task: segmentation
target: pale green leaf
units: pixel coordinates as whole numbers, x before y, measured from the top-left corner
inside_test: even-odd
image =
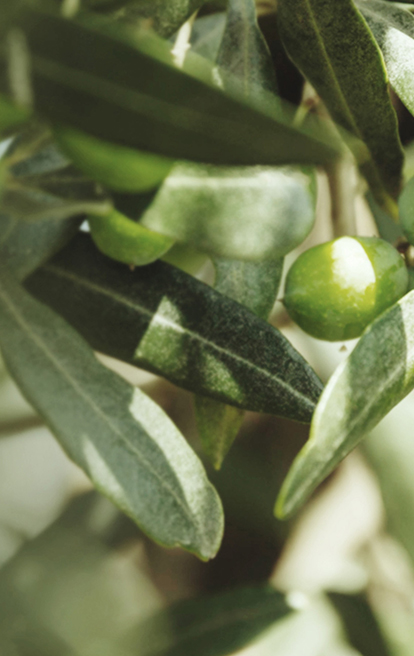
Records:
[[[409,111],[414,114],[414,16],[407,10],[392,3],[381,0],[357,0],[357,5],[367,22],[383,54],[390,83]]]
[[[384,206],[393,208],[393,201],[398,195],[400,186],[403,155],[398,135],[397,120],[388,91],[386,74],[381,53],[365,21],[351,0],[338,0],[334,3],[323,0],[278,0],[278,18],[282,39],[290,57],[315,88],[335,120],[343,127],[365,143],[369,152],[367,161],[360,161],[361,170],[366,177],[379,203]]]
[[[0,215],[0,269],[6,266],[17,279],[22,280],[67,244],[76,233],[83,219],[76,217],[64,220],[49,219],[38,223],[28,223],[6,215]]]
[[[180,270],[161,261],[131,271],[126,265],[119,264],[100,254],[86,234],[79,234],[66,249],[34,274],[27,282],[29,290],[65,317],[88,341],[94,349],[161,375],[182,387],[243,408],[288,416],[299,421],[309,421],[322,388],[321,383],[312,369],[279,331],[253,315],[250,311]]]
[[[276,506],[276,514],[282,518],[292,515],[305,501],[317,486],[382,418],[414,388],[414,292],[410,292],[391,308],[375,320],[362,336],[353,352],[337,369],[326,386],[316,409],[311,426],[310,438],[295,460],[282,487]]]
[[[178,430],[158,406],[139,390],[100,364],[82,338],[59,317],[33,298],[8,276],[2,275],[0,291],[0,345],[6,365],[30,403],[37,409],[70,457],[86,472],[96,486],[155,540],[166,546],[181,546],[205,559],[213,557],[220,544],[223,528],[223,514],[218,496],[208,480],[200,462]]]
[[[198,250],[207,252],[215,256],[233,259],[258,260],[282,257],[302,242],[309,233],[314,223],[313,178],[311,173],[290,168],[246,167],[228,169],[183,163],[177,164],[160,189],[153,202],[143,214],[140,222],[150,229],[191,245]]]

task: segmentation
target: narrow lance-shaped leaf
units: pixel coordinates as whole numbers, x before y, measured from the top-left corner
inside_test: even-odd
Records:
[[[365,143],[369,150],[368,160],[360,162],[361,170],[366,177],[379,203],[387,207],[395,214],[396,210],[393,200],[399,193],[403,155],[398,135],[396,115],[392,106],[387,86],[387,77],[380,51],[365,21],[351,0],[339,0],[333,3],[322,0],[278,0],[278,17],[282,38],[289,55],[316,90],[337,122]]]
[[[392,3],[379,0],[357,0],[357,5],[368,24],[383,54],[390,83],[409,111],[414,115],[414,16],[408,11]]]
[[[314,371],[278,330],[253,315],[250,311],[176,268],[160,261],[134,271],[103,256],[96,250],[88,236],[79,234],[69,246],[27,281],[28,288],[39,298],[52,306],[80,331],[96,350],[154,372],[191,391],[204,394],[238,407],[288,416],[299,421],[309,422],[322,386]]]
[[[309,440],[295,460],[282,487],[276,506],[276,513],[281,519],[290,516],[301,506],[317,486],[383,417],[414,388],[414,292],[410,292],[395,305],[375,320],[362,336],[353,352],[337,369],[331,378],[320,399],[313,418]]]
[[[311,129],[297,130],[286,116],[264,113],[183,72],[165,62],[165,45],[153,44],[147,33],[140,37],[121,27],[109,35],[107,23],[102,28],[100,21],[88,19],[69,20],[40,10],[24,2],[16,7],[1,6],[2,46],[0,53],[0,83],[10,94],[5,73],[10,58],[18,50],[21,62],[26,62],[27,94],[33,98],[34,108],[49,119],[73,126],[94,136],[120,144],[180,159],[191,159],[208,163],[232,165],[278,164],[296,162],[321,163],[336,157],[338,149],[319,122]],[[9,28],[9,39],[4,38]]]
[[[67,453],[90,477],[94,485],[137,522],[146,533],[165,546],[181,546],[207,560],[215,555],[220,543],[223,527],[222,508],[217,494],[207,479],[201,463],[173,424],[158,406],[139,390],[100,364],[82,338],[58,316],[34,299],[5,273],[0,280],[0,346],[7,366],[26,397],[45,419]]]
[[[125,642],[128,647],[137,649],[142,656],[182,656],[186,654],[196,654],[200,656],[226,656],[245,647],[273,624],[283,619],[292,612],[283,594],[267,586],[262,586],[255,588],[239,588],[211,596],[177,603],[167,610],[152,617],[144,623],[137,626],[130,634]]]

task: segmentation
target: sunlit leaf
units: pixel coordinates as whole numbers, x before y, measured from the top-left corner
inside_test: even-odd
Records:
[[[8,276],[2,275],[0,291],[0,345],[7,367],[28,400],[45,420],[67,453],[87,474],[95,485],[155,540],[166,546],[181,546],[205,559],[214,556],[220,544],[223,527],[222,508],[216,492],[207,479],[201,464],[180,433],[159,407],[138,389],[100,364],[82,338],[59,317],[33,298]]]
[[[276,507],[276,513],[281,518],[290,516],[301,506],[316,487],[383,417],[414,388],[414,292],[410,292],[395,305],[375,320],[362,336],[353,352],[337,369],[331,378],[320,399],[313,418],[309,440],[295,460],[282,487]]]
[[[76,327],[96,350],[162,375],[181,386],[242,408],[279,414],[304,422],[309,421],[322,387],[316,374],[280,332],[238,304],[180,270],[160,261],[145,267],[138,267],[134,271],[103,256],[94,247],[87,235],[78,235],[68,248],[29,279],[28,287],[39,298],[48,303]]]
[[[414,16],[407,10],[398,6],[393,3],[380,0],[357,0],[357,5],[368,24],[383,54],[390,83],[407,108],[414,114]]]
[[[380,51],[367,25],[351,0],[338,0],[334,5],[323,0],[278,0],[278,20],[283,41],[289,55],[319,94],[336,121],[366,144],[369,152],[368,160],[361,163],[361,170],[366,177],[379,204],[393,208],[392,198],[397,198],[400,186],[403,157],[397,129],[397,121],[387,87],[387,78]]]

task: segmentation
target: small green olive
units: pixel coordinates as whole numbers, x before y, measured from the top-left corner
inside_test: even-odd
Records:
[[[289,270],[286,281],[284,303],[289,315],[304,331],[317,338],[330,341],[337,341],[351,339],[360,336],[364,329],[381,313],[406,293],[408,284],[408,273],[403,260],[399,253],[387,241],[374,237],[350,237],[346,236],[311,248],[300,255]]]
[[[102,216],[89,216],[88,221],[92,238],[99,250],[112,259],[129,265],[138,266],[146,265],[160,258],[170,249],[174,242],[170,238],[148,229],[125,216],[116,210],[112,210],[109,214]]]
[[[150,153],[122,146],[98,139],[80,131],[64,126],[55,126],[54,133],[56,140],[61,149],[83,173],[112,190],[127,193],[136,193],[150,191],[162,183],[174,164],[174,160]]]

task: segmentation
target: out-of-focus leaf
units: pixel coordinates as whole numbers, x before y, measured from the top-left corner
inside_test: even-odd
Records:
[[[204,16],[196,20],[193,26],[191,37],[191,52],[195,52],[201,56],[211,61],[216,61],[225,28],[226,21],[226,17],[225,13],[222,12],[208,16]]]
[[[414,16],[404,8],[398,7],[393,3],[380,0],[357,0],[357,5],[368,24],[383,54],[390,83],[409,111],[414,114],[414,65],[413,61],[414,55]]]
[[[181,546],[205,559],[214,556],[220,544],[223,527],[223,517],[219,497],[208,480],[200,462],[178,430],[158,406],[139,390],[100,364],[82,338],[60,318],[33,298],[5,274],[1,279],[0,298],[0,344],[6,365],[30,403],[38,410],[71,458],[88,474],[95,485],[155,540],[166,546]]]
[[[395,214],[393,201],[398,195],[400,186],[403,155],[398,135],[396,115],[392,106],[387,86],[387,77],[380,51],[365,21],[351,0],[339,0],[333,4],[324,0],[278,0],[278,18],[281,35],[289,55],[318,92],[336,121],[366,144],[369,152],[367,161],[361,163],[361,170],[367,179],[379,204],[390,209]]]
[[[364,656],[391,656],[391,653],[386,643],[377,620],[374,615],[368,601],[364,595],[349,595],[331,592],[328,596],[341,618],[350,644]]]
[[[300,421],[309,421],[322,387],[315,373],[280,332],[238,304],[180,270],[160,261],[132,272],[126,266],[113,262],[99,253],[86,235],[78,235],[68,248],[29,279],[28,288],[39,298],[55,309],[79,330],[96,350],[162,375],[181,386],[242,408],[284,415]]]
[[[79,217],[62,220],[51,219],[37,223],[26,223],[10,216],[0,215],[0,269],[5,266],[10,270],[17,279],[22,280],[69,242],[76,233],[82,221]]]
[[[378,230],[379,236],[383,239],[393,244],[403,236],[401,226],[393,220],[393,218],[376,203],[375,199],[369,190],[365,196],[370,208]]]
[[[128,646],[140,645],[138,651],[143,656],[181,656],[192,654],[199,656],[226,656],[246,646],[272,625],[284,618],[292,612],[285,600],[284,595],[269,587],[236,589],[213,596],[177,603],[167,611],[156,616],[136,628],[128,638],[127,642]]]
[[[0,95],[0,136],[3,132],[7,132],[8,129],[16,127],[28,120],[30,116],[30,111],[24,108],[17,106],[1,93]]]
[[[132,35],[122,29],[117,39],[98,21],[85,19],[69,20],[42,11],[23,2],[19,11],[8,6],[0,9],[3,39],[8,27],[10,39],[18,33],[18,43],[14,46],[22,48],[22,38],[26,44],[22,56],[28,58],[27,65],[31,71],[30,79],[35,110],[52,120],[67,124],[109,141],[179,159],[190,159],[215,164],[274,165],[292,163],[321,163],[336,157],[339,148],[320,123],[302,130],[294,128],[285,113],[279,115],[264,113],[187,74],[163,61],[165,46],[150,45],[147,32],[143,37]],[[0,52],[2,66],[7,66],[7,49]]]
[[[99,653],[106,656],[125,655],[119,645],[120,638],[129,627],[133,627],[146,612],[155,612],[159,607],[157,595],[151,584],[131,560],[111,551],[101,537],[102,528],[117,517],[116,509],[103,498],[89,494],[74,499],[57,520],[40,535],[26,543],[0,571],[0,603],[2,610],[0,621],[0,641],[6,637],[17,651],[18,656],[73,656]]]
[[[276,506],[276,513],[281,519],[290,516],[300,507],[315,488],[383,417],[414,388],[414,292],[409,292],[406,296],[376,319],[365,331],[353,352],[335,371],[321,397],[313,418],[309,440],[295,460],[282,487]]]
[[[399,406],[392,410],[362,443],[363,451],[377,477],[385,507],[387,529],[401,542],[414,563],[414,482],[412,474],[412,464],[414,457],[414,443],[412,439],[412,428],[414,420],[414,399],[410,394]]]
[[[94,182],[85,178],[71,167],[55,172],[46,174],[7,179],[2,198],[2,210],[5,214],[28,221],[38,221],[52,218],[63,219],[83,213],[89,213],[105,215],[112,209],[112,202]]]
[[[259,260],[281,257],[301,243],[309,233],[314,223],[315,213],[312,195],[313,181],[312,175],[299,170],[286,168],[222,168],[184,164],[178,164],[164,182],[153,202],[143,214],[141,223],[150,229],[167,235],[179,241],[190,244],[197,249],[221,257],[233,259]]]

